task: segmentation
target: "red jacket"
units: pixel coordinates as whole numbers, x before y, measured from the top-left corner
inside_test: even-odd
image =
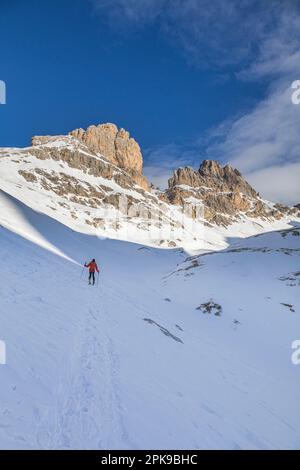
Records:
[[[95,269],[99,274],[99,270],[96,262],[90,262],[89,264],[85,264],[85,266],[89,268],[89,272],[91,273],[95,272]]]

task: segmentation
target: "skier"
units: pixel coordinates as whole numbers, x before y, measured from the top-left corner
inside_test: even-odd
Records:
[[[89,268],[89,285],[91,284],[91,280],[94,286],[95,284],[95,272],[96,270],[99,275],[99,269],[95,260],[93,258],[91,262],[87,264],[85,262],[84,266],[88,268]]]

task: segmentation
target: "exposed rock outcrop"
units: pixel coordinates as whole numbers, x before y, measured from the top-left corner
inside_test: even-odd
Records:
[[[132,188],[135,182],[138,184],[131,174],[115,165],[108,162],[106,158],[101,158],[93,151],[87,148],[85,144],[70,136],[37,136],[32,139],[33,145],[28,151],[37,158],[44,160],[51,159],[67,163],[72,168],[77,169],[96,177],[101,177],[107,179],[114,179],[121,187],[128,188]]]
[[[83,142],[93,152],[102,154],[106,159],[120,168],[130,173],[133,178],[139,185],[145,189],[148,189],[149,185],[146,179],[142,174],[142,170],[143,162],[141,150],[139,144],[130,136],[129,132],[122,128],[119,130],[115,124],[107,123],[106,124],[94,125],[90,126],[85,130],[81,128],[73,130],[68,134]]]
[[[217,192],[239,192],[252,197],[257,197],[258,193],[245,181],[240,172],[229,165],[222,167],[220,164],[213,160],[204,160],[201,164],[198,171],[196,171],[189,167],[180,168],[175,171],[173,177],[169,179],[169,190],[179,185],[187,185],[193,187],[191,188],[200,189],[206,187]]]
[[[144,210],[161,215],[173,210],[172,205],[176,205],[180,212],[189,205],[188,217],[203,222],[207,226],[212,224],[226,226],[242,219],[262,219],[271,221],[280,219],[285,216],[293,216],[300,217],[300,204],[291,208],[281,204],[272,204],[261,199],[259,195],[243,177],[240,172],[229,165],[221,166],[218,162],[211,160],[204,160],[197,171],[190,167],[176,169],[169,180],[167,191],[161,191],[149,185],[142,173],[143,160],[140,147],[125,129],[120,129],[114,124],[107,123],[89,127],[85,130],[80,128],[72,131],[67,135],[51,136],[36,136],[32,138],[32,147],[21,149],[18,156],[32,156],[40,160],[54,160],[59,167],[56,171],[48,170],[48,164],[19,169],[17,173],[29,183],[38,185],[45,190],[85,207],[96,208],[107,206],[118,208],[120,194],[125,191],[128,197],[129,208],[136,207],[139,213]],[[82,172],[78,179],[66,167]],[[181,222],[172,219],[171,226],[180,226]],[[81,175],[85,175],[89,183],[81,181]],[[94,181],[88,177],[95,177]],[[119,188],[114,187],[115,182]],[[112,180],[113,184],[108,183]]]
[[[143,162],[141,150],[139,145],[130,135],[125,129],[118,129],[116,125],[108,123],[90,126],[85,130],[80,128],[72,131],[68,134],[75,140],[72,142],[72,148],[77,145],[73,142],[78,142],[77,148],[80,149],[80,144],[89,150],[92,155],[102,155],[106,160],[127,173],[134,182],[147,191],[149,188],[149,184],[146,178],[142,174],[142,170]],[[56,136],[47,136],[34,136],[32,139],[32,146],[35,147],[46,145],[48,146],[48,151],[55,155],[55,147],[57,154],[62,155],[60,147],[51,146],[55,141],[62,140],[66,140],[67,136],[62,135]],[[75,156],[74,154],[73,165],[76,165],[75,161],[79,159],[83,161],[83,157]],[[105,177],[110,177],[107,175],[101,175]],[[65,153],[67,159],[67,150]]]
[[[216,316],[221,316],[222,310],[222,306],[212,300],[209,301],[205,303],[203,303],[195,309],[202,311],[205,315],[206,313],[210,314],[214,314]]]
[[[282,217],[284,212],[279,208],[270,209],[261,199],[259,195],[243,177],[240,172],[229,165],[221,166],[218,162],[211,160],[204,160],[197,171],[189,167],[177,169],[169,180],[168,185],[167,196],[170,202],[174,204],[181,205],[193,198],[193,200],[198,200],[204,204],[204,218],[210,222],[226,226],[235,221],[237,221],[242,213],[250,217],[273,218],[277,219]]]

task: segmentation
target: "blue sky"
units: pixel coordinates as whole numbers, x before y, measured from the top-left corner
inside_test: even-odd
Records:
[[[0,106],[0,146],[26,146],[34,134],[63,134],[74,128],[110,121],[129,130],[142,147],[145,163],[145,173],[156,183],[164,186],[173,169],[181,164],[197,167],[203,158],[214,158],[223,163],[230,162],[239,168],[266,197],[287,202],[300,202],[300,146],[299,129],[300,107],[292,104],[290,86],[293,80],[300,79],[300,13],[297,1],[217,0],[43,0],[1,0],[0,31],[1,56],[0,79],[5,81],[7,88],[7,104]]]

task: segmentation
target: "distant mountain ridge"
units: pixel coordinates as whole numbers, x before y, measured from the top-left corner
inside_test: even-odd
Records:
[[[34,136],[30,148],[0,148],[0,188],[25,203],[54,217],[79,231],[94,231],[104,236],[142,242],[149,238],[151,244],[164,247],[185,246],[203,247],[203,242],[210,242],[211,233],[203,234],[203,226],[222,236],[240,232],[250,235],[257,232],[286,227],[289,221],[300,217],[300,207],[290,208],[263,200],[237,170],[228,165],[223,167],[216,161],[204,160],[197,171],[189,167],[177,169],[169,180],[168,190],[163,191],[154,189],[143,174],[143,159],[140,147],[129,132],[109,123],[71,131],[68,135],[48,136]],[[166,227],[171,227],[172,235],[166,232]],[[189,219],[193,219],[193,227],[191,231]]]
[[[169,186],[167,192],[168,199],[173,203],[181,204],[191,197],[201,200],[204,204],[205,209],[204,214],[205,219],[215,224],[227,226],[239,219],[241,212],[251,218],[272,219],[279,220],[286,215],[292,216],[295,215],[299,217],[300,213],[297,207],[289,208],[286,206],[278,204],[273,205],[262,199],[257,191],[245,180],[240,172],[227,164],[223,168],[218,162],[211,160],[204,160],[200,165],[199,169],[195,170],[189,167],[181,168],[175,170],[173,175],[169,180]]]

